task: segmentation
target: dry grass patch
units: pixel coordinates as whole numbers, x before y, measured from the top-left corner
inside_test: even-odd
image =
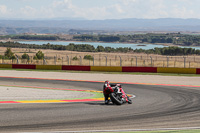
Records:
[[[200,67],[200,56],[195,55],[187,56],[167,56],[150,54],[136,53],[114,53],[92,52],[88,52],[64,51],[55,50],[43,49],[36,49],[16,48],[12,48],[12,52],[13,52],[20,57],[25,53],[27,53],[30,57],[29,63],[27,60],[20,60],[18,61],[22,64],[43,64],[45,63],[49,65],[76,65],[107,66],[121,66],[119,65],[126,66],[144,66],[165,67],[187,67],[196,68]],[[40,50],[44,53],[45,57],[45,62],[42,60],[33,60],[34,55]],[[17,61],[15,60],[4,60],[0,59],[0,63],[8,64],[17,63]],[[94,61],[90,60],[85,60],[83,59],[85,55],[90,55],[94,57]],[[7,48],[3,47],[0,47],[0,55],[3,55]],[[72,60],[75,55],[79,59],[77,60]],[[185,61],[185,66],[184,64]]]

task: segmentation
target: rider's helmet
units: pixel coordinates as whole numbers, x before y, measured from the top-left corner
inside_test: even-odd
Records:
[[[110,83],[107,79],[104,83],[105,87],[110,87]]]
[[[116,84],[116,88],[117,87],[121,88],[121,84]]]

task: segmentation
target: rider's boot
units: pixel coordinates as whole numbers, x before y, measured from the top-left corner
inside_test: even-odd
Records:
[[[105,104],[109,104],[110,100],[105,100]]]

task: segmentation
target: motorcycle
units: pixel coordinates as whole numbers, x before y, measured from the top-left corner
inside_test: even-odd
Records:
[[[121,84],[120,87],[116,86],[116,84],[111,84],[111,87],[109,88],[110,94],[109,92],[109,96],[113,104],[120,105],[121,105],[127,102],[126,99],[127,98],[129,104],[132,104],[132,101],[129,97],[129,96],[124,93],[124,95],[121,91]]]

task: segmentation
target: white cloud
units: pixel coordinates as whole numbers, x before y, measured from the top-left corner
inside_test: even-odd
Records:
[[[121,5],[122,9],[125,13],[119,17],[138,18],[175,18],[173,17],[180,18],[191,18],[191,16],[200,18],[200,15],[198,15],[197,10],[199,10],[199,8],[195,11],[194,7],[195,8],[198,4],[196,4],[200,2],[196,2],[199,0],[123,0],[122,2],[121,0]]]
[[[143,18],[164,18],[168,17],[168,14],[166,10],[167,8],[163,0],[158,0],[160,1],[154,0],[150,0],[147,4],[146,12],[143,13]]]
[[[190,9],[186,9],[186,7],[180,7],[176,5],[174,5],[172,10],[171,10],[170,14],[177,18],[191,18],[195,17],[194,12],[194,11]]]
[[[76,10],[75,14],[76,16],[80,16],[85,18],[93,20],[91,19],[98,19],[103,18],[109,15],[109,13],[108,13],[106,8],[104,7],[93,7],[95,8],[91,8],[87,10],[86,9],[82,9]]]
[[[114,9],[119,13],[124,13],[124,11],[121,6],[122,5],[116,4],[110,7]]]
[[[27,17],[32,17],[37,15],[37,9],[34,8],[30,6],[26,6],[22,8],[21,7],[20,12],[21,14],[26,16]]]
[[[47,11],[50,12],[53,17],[67,17],[75,15],[75,11],[78,10],[78,7],[74,6],[71,1],[72,0],[59,0],[61,1],[54,0],[53,3],[50,4]]]
[[[84,0],[85,7],[79,3],[83,3],[83,0],[72,0],[18,0],[18,7],[16,6],[13,7],[8,4],[0,4],[0,16],[6,16],[16,18],[16,17],[29,18],[52,18],[65,17],[67,18],[74,17],[90,19],[109,19],[132,18],[165,18],[169,17],[171,18],[175,17],[184,18],[200,18],[199,14],[200,10],[198,6],[200,2],[199,0],[108,0],[101,0],[101,4],[95,4],[95,0],[90,0],[90,4],[88,0]]]
[[[53,5],[51,6],[55,8],[60,7],[70,8],[73,7],[71,0],[63,0],[57,1],[58,0],[52,2],[54,3],[50,4]]]
[[[0,5],[0,13],[2,14],[6,14],[8,12],[7,8],[8,7],[4,5]]]
[[[138,2],[138,0],[121,0],[120,2],[124,4],[122,5],[126,5],[126,6],[133,3]]]

